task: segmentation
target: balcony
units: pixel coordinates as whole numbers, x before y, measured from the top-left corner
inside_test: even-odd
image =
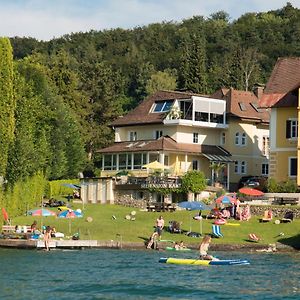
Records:
[[[177,125],[190,126],[212,128],[217,128],[224,129],[228,128],[228,124],[226,124],[226,102],[223,100],[209,98],[203,97],[194,97],[193,95],[192,99],[178,101],[178,103],[172,107],[168,114],[164,120],[164,125]]]
[[[127,176],[129,177],[124,177],[116,180],[116,185],[120,189],[136,189],[141,188],[139,189],[160,188],[166,188],[170,189],[174,188],[180,188],[181,186],[181,179],[176,177],[146,177],[148,178],[142,177],[137,177]]]

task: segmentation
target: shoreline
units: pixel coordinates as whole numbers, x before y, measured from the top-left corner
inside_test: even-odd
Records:
[[[51,240],[50,248],[55,249],[122,249],[143,250],[147,250],[144,242],[123,242],[111,240],[111,241],[83,240]],[[248,252],[298,252],[300,251],[290,246],[279,243],[273,244],[261,244],[257,243],[247,244],[213,244],[213,242],[210,246],[210,251],[225,251]],[[39,250],[44,248],[44,242],[41,240],[2,239],[0,242],[0,248],[29,249],[33,250],[35,249]],[[166,242],[159,242],[158,245],[159,251],[163,251],[170,244]],[[187,244],[187,247],[193,250],[198,250],[199,244],[194,243],[192,244]],[[269,248],[275,245],[276,251],[268,251]]]

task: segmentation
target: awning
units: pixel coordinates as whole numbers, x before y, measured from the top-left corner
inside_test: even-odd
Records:
[[[207,154],[203,154],[203,156],[207,158],[209,161],[214,162],[232,163],[233,163],[236,161],[231,158],[232,157],[219,155]]]

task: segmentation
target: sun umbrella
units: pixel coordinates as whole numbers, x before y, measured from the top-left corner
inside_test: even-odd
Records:
[[[61,218],[76,218],[81,217],[83,216],[81,212],[79,211],[69,210],[65,210],[60,213],[59,213],[58,217]]]
[[[214,201],[219,204],[221,203],[226,204],[236,204],[237,200],[236,202],[236,199],[230,196],[226,195],[223,195],[219,197]]]
[[[242,187],[244,188],[240,188],[239,191],[240,193],[251,196],[261,196],[265,194],[261,191],[253,188],[246,187]]]
[[[184,208],[188,210],[205,210],[210,209],[210,207],[202,202],[198,201],[184,201],[179,203],[178,202],[178,206],[182,208]]]
[[[27,212],[27,215],[36,216],[56,216],[56,213],[53,211],[43,208],[35,208],[37,209],[33,209]]]
[[[82,187],[80,185],[68,183],[65,183],[61,185],[67,187],[74,189],[79,189]]]
[[[144,168],[151,169],[166,169],[170,167],[164,165],[164,164],[161,163],[156,160],[152,162],[147,164],[143,165]]]
[[[182,208],[185,208],[187,210],[191,210],[189,211],[196,210],[205,210],[210,209],[210,207],[202,202],[198,201],[185,201],[178,203],[178,206]],[[202,218],[200,218],[200,234],[202,234]],[[190,217],[190,233],[191,231],[191,215]]]

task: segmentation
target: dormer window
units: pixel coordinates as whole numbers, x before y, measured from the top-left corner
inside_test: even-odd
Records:
[[[137,139],[137,132],[133,131],[130,131],[129,134],[129,141],[136,141]]]
[[[246,108],[245,103],[241,102],[238,103],[241,111],[246,111]]]
[[[167,101],[155,102],[153,110],[153,112],[157,112],[157,113],[161,112],[165,112],[169,111],[173,103],[173,100],[165,100]]]

